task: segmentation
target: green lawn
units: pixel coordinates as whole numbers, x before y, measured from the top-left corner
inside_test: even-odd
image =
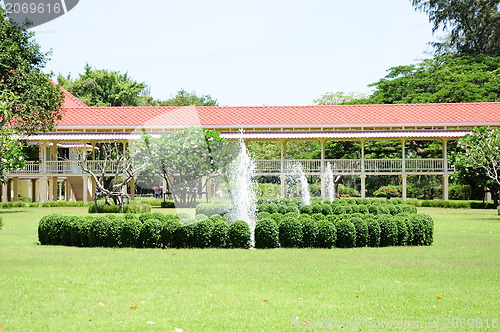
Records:
[[[0,232],[0,331],[169,331],[178,328],[188,331],[279,331],[301,326],[316,330],[331,327],[336,331],[341,320],[348,331],[371,331],[391,321],[395,324],[414,324],[414,328],[405,330],[429,330],[427,324],[439,324],[439,328],[460,326],[460,317],[465,328],[468,323],[493,327],[500,317],[500,218],[495,210],[460,210],[420,208],[419,212],[431,213],[435,221],[435,243],[429,247],[360,248],[354,249],[198,250],[122,249],[54,247],[37,245],[37,225],[41,216],[56,212],[71,215],[86,215],[86,208],[21,208],[0,211],[5,226]]]

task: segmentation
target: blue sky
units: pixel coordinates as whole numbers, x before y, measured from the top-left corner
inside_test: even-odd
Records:
[[[427,43],[435,39],[426,15],[415,11],[408,0],[217,0],[136,1],[124,0],[80,0],[79,4],[65,15],[33,29],[37,41],[44,50],[54,50],[46,69],[55,73],[79,75],[86,62],[97,68],[127,72],[133,79],[149,84],[153,98],[167,99],[181,88],[217,98],[221,106],[268,105],[307,105],[327,91],[371,92],[367,85],[385,76],[387,68],[416,62],[430,56],[424,52],[431,50]]]

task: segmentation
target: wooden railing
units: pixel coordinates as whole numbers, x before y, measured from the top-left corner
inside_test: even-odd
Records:
[[[377,173],[404,172],[425,172],[445,172],[445,159],[365,159],[363,165],[363,160],[359,159],[329,159],[325,160],[323,165],[320,159],[288,159],[283,161],[279,160],[255,160],[257,174],[267,174],[271,173],[276,174],[290,171],[295,164],[301,164],[305,173],[321,173],[322,169],[330,163],[333,173],[338,174],[352,173],[356,174],[361,173]],[[74,174],[79,174],[83,173],[82,169],[73,161],[61,161],[33,162],[31,161],[26,163],[25,168],[10,172],[11,175]],[[115,172],[117,166],[116,161],[88,161],[87,163],[92,171],[99,172],[104,168],[107,174]],[[453,167],[448,161],[447,171],[453,171]]]

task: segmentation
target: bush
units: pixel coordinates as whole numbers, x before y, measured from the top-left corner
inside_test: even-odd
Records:
[[[271,218],[271,214],[268,212],[259,212],[257,215],[257,220],[259,221],[264,219],[268,219]]]
[[[312,214],[322,213],[323,207],[322,209],[322,204],[315,204],[313,205],[312,206]]]
[[[94,217],[90,226],[89,239],[89,243],[91,247],[106,247],[107,245],[108,232],[110,227],[110,221],[108,217],[104,216],[97,216],[99,217]]]
[[[279,226],[279,240],[282,247],[291,248],[296,247],[300,247],[302,244],[302,240],[303,236],[302,227],[301,223],[296,219],[285,219]]]
[[[83,217],[79,217],[74,220],[73,225],[72,231],[71,240],[73,246],[84,247],[89,247],[90,245],[89,235],[91,226],[94,218],[90,216]]]
[[[367,245],[370,247],[380,247],[381,231],[380,225],[379,223],[376,219],[372,218],[369,218],[365,220],[368,228],[368,234]]]
[[[376,217],[380,225],[381,232],[380,247],[393,246],[397,244],[398,238],[398,229],[396,224],[392,216],[386,214],[382,214]]]
[[[328,248],[326,249],[332,248],[335,244],[337,237],[337,231],[333,223],[326,220],[322,220],[317,222],[317,230],[318,230],[315,243],[315,247],[322,248]]]
[[[211,241],[211,246],[215,248],[226,248],[229,244],[229,235],[228,237],[229,227],[227,223],[227,222],[221,219],[212,219],[213,225]]]
[[[213,223],[211,219],[206,219],[193,224],[193,234],[194,246],[198,248],[205,248],[210,247],[212,236],[213,227]]]
[[[160,207],[163,208],[175,208],[175,204],[174,201],[170,200],[165,200],[167,201],[163,201],[160,203]]]
[[[406,218],[405,218],[401,216],[393,217],[397,227],[398,235],[396,245],[401,246],[405,246],[408,242],[409,236],[409,232],[407,223]]]
[[[368,226],[364,221],[363,219],[359,218],[351,218],[350,220],[353,225],[355,226],[356,232],[356,247],[364,247],[367,245],[368,241],[369,233]]]
[[[61,233],[60,232],[61,239],[61,243],[59,244],[66,246],[71,246],[72,244],[72,235],[74,226],[73,224],[76,217],[64,217],[64,218],[61,223],[60,227]]]
[[[121,247],[139,247],[140,245],[139,240],[141,233],[142,226],[142,222],[137,219],[126,218],[122,224],[121,233]]]
[[[491,202],[470,202],[470,208],[473,209],[494,209],[497,207]]]
[[[43,217],[39,223],[38,230],[39,241],[43,245],[58,245],[62,244],[61,229],[62,225],[64,221],[67,217],[60,215],[54,214]]]
[[[372,194],[376,197],[387,197],[389,194],[389,197],[402,197],[401,193],[402,191],[401,186],[389,185],[385,186],[382,186]]]
[[[332,209],[331,205],[327,204],[324,204],[322,205],[322,209],[321,213],[326,216],[329,215],[331,215],[333,213],[333,209]]]
[[[199,203],[196,207],[196,214],[203,214],[209,217],[210,217],[216,214],[223,215],[229,212],[231,208],[231,206],[227,204],[211,203]]]
[[[311,215],[312,219],[316,221],[324,220],[325,218],[325,216],[321,213],[315,213]]]
[[[177,230],[181,227],[180,222],[177,216],[173,216],[165,218],[162,222],[162,228],[160,234],[160,240],[162,248],[175,248],[175,235]]]
[[[305,217],[299,219],[300,224],[301,222],[302,227],[302,231],[303,235],[302,242],[303,247],[314,247],[316,244],[316,238],[318,234],[318,221],[315,220],[308,215],[305,215]]]
[[[159,212],[147,212],[149,213],[144,213],[139,215],[138,217],[141,222],[145,222],[147,220],[151,219],[155,219],[160,221],[164,221],[168,219],[167,215],[163,214]]]
[[[313,212],[312,206],[310,205],[303,205],[300,209],[300,213],[303,214],[312,214]]]
[[[95,210],[95,204],[88,204],[88,213],[115,213],[120,213],[120,205],[108,205],[103,203],[99,203],[97,208],[99,208],[97,212]],[[123,213],[143,213],[151,211],[151,205],[145,204],[131,205],[133,204],[125,204],[123,207]]]
[[[237,220],[229,225],[229,229],[228,234],[231,246],[234,248],[241,248],[246,249],[250,248],[251,242],[251,234],[249,226],[245,221],[241,220]]]
[[[193,247],[194,228],[193,224],[186,224],[188,225],[181,226],[176,229],[175,228],[173,239],[174,237],[174,247],[177,248],[189,248]]]
[[[449,198],[453,200],[468,200],[471,198],[472,192],[470,185],[459,185],[455,184],[457,185],[451,185],[449,188]]]
[[[344,220],[339,220],[335,225],[337,232],[336,247],[341,248],[351,248],[355,246],[356,242],[356,229],[354,225],[350,221]]]
[[[149,219],[144,221],[142,227],[139,239],[139,243],[145,248],[155,248],[161,246],[161,241],[162,223],[157,219]]]
[[[255,248],[275,248],[279,247],[279,229],[277,223],[273,219],[267,218],[269,219],[264,219],[257,222],[255,229]]]

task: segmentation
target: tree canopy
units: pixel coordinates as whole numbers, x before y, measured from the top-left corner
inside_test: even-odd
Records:
[[[213,130],[206,130],[199,127],[191,127],[183,129],[176,130],[171,134],[166,134],[159,137],[153,137],[149,135],[144,135],[135,143],[133,148],[139,160],[149,160],[148,164],[145,169],[150,174],[154,174],[164,179],[167,183],[168,188],[164,188],[170,191],[177,206],[184,206],[193,204],[206,185],[206,181],[210,178],[221,174],[235,157],[237,149],[234,143],[228,142],[217,132]]]
[[[63,94],[50,80],[48,76],[43,74],[41,70],[44,68],[49,54],[41,51],[39,46],[33,39],[34,34],[6,17],[4,12],[0,7],[0,97],[3,107],[0,124],[5,125],[10,118],[10,123],[23,132],[47,131],[53,128],[55,124],[60,118],[60,108],[63,98]]]
[[[77,79],[72,79],[70,75],[66,77],[59,75],[57,79],[59,84],[82,101],[89,106],[99,106],[103,107],[112,106],[139,106],[151,104],[152,99],[149,95],[148,86],[144,83],[138,82],[129,77],[127,73],[122,74],[118,71],[113,71],[102,69],[96,69],[87,64],[84,66],[84,71]]]
[[[429,16],[429,20],[433,25],[433,33],[440,28],[446,31],[449,31],[449,35],[444,42],[431,43],[437,48],[438,52],[445,53],[472,54],[481,54],[493,56],[500,56],[500,19],[499,4],[498,0],[411,0],[412,4],[416,9],[424,12]]]
[[[498,204],[498,200],[500,192],[500,129],[490,129],[486,127],[481,127],[474,130],[472,134],[467,135],[458,140],[458,144],[459,150],[453,154],[453,160],[456,170],[456,176],[466,182],[470,180],[484,186],[488,186],[493,195],[496,204]]]
[[[161,106],[218,106],[217,100],[212,99],[211,95],[202,95],[198,96],[195,91],[189,92],[183,89],[181,89],[176,95],[169,99],[164,101],[157,101],[157,104]]]
[[[500,57],[491,57],[483,55],[463,55],[459,56],[445,55],[437,55],[432,58],[424,60],[420,63],[413,65],[407,65],[390,68],[386,77],[370,85],[375,87],[375,91],[369,98],[356,101],[354,103],[386,104],[403,103],[450,103],[500,101]]]

